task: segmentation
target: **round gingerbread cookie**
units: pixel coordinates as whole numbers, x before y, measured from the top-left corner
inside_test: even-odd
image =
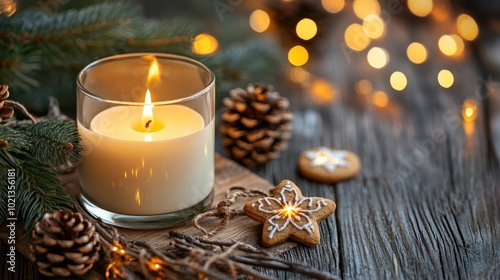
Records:
[[[319,146],[303,151],[300,155],[298,161],[298,169],[302,176],[311,180],[326,183],[334,183],[354,177],[361,170],[361,161],[357,155],[347,150],[335,150],[327,147]]]

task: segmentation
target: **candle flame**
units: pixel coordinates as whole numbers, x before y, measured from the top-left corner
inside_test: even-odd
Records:
[[[160,76],[160,72],[157,59],[155,58],[157,57],[152,57],[152,61],[149,69],[146,87],[148,88],[152,88],[153,87],[159,82]]]
[[[142,119],[141,123],[144,128],[148,133],[150,131],[153,124],[153,110],[154,105],[152,105],[151,96],[150,90],[148,89],[146,93],[145,100],[145,104],[143,110]]]

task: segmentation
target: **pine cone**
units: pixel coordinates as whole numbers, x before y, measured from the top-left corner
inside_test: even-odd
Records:
[[[72,275],[81,276],[90,270],[99,257],[100,244],[98,235],[93,224],[82,217],[81,213],[75,213],[67,210],[65,211],[57,211],[53,213],[46,213],[42,219],[35,226],[33,233],[33,243],[31,247],[32,257],[37,266],[40,273],[50,277],[56,276],[67,277]]]
[[[293,115],[289,109],[289,101],[285,97],[281,97],[279,93],[272,90],[272,86],[264,86],[257,84],[255,85],[249,85],[246,90],[239,88],[231,90],[230,96],[224,99],[223,101],[226,108],[222,115],[222,122],[220,126],[220,131],[222,135],[223,145],[226,152],[231,158],[247,166],[254,166],[258,164],[262,164],[272,159],[279,157],[280,153],[287,148],[287,139],[291,138],[292,122]]]
[[[5,101],[9,96],[8,85],[0,85],[0,122],[4,119],[8,119],[12,117],[14,112],[14,111],[13,107],[9,106],[4,106]]]

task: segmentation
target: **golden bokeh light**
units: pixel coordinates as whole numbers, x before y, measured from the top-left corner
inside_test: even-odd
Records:
[[[448,88],[452,86],[454,83],[454,76],[451,71],[444,69],[438,73],[438,81],[440,85],[444,88]]]
[[[441,52],[446,55],[448,56],[452,56],[456,54],[458,47],[456,42],[452,36],[448,35],[444,35],[442,36],[441,36],[438,42],[438,46]]]
[[[307,63],[309,56],[308,52],[303,46],[297,45],[296,45],[289,50],[288,55],[288,59],[291,64],[295,66],[301,66]]]
[[[389,60],[389,55],[385,49],[377,47],[373,47],[368,51],[367,56],[368,63],[374,68],[378,69],[382,68],[388,64]]]
[[[324,9],[329,12],[332,13],[337,13],[341,11],[344,8],[345,4],[345,0],[322,0],[321,2]]]
[[[288,72],[288,78],[293,82],[299,83],[303,83],[307,82],[310,78],[311,74],[308,71],[301,67],[292,67]]]
[[[385,92],[378,90],[380,91],[375,91],[371,97],[371,100],[374,105],[382,108],[387,106],[389,102],[389,98],[387,94]]]
[[[362,20],[366,17],[371,14],[374,14],[379,15],[380,13],[380,6],[377,0],[354,0],[353,5],[353,10],[355,14],[358,18]]]
[[[303,39],[304,40],[309,40],[313,38],[317,33],[317,27],[316,23],[312,20],[308,18],[304,18],[297,23],[296,28],[296,32],[299,38]]]
[[[356,23],[352,24],[345,30],[344,37],[345,42],[349,48],[355,51],[361,51],[365,49],[370,44],[371,40],[366,34],[363,27],[359,24]]]
[[[3,14],[7,17],[11,17],[17,10],[17,2],[14,0],[0,0],[0,15]]]
[[[470,16],[466,14],[461,14],[457,19],[457,28],[460,35],[463,39],[470,41],[474,40],[478,35],[479,31],[478,25],[477,24],[475,20]]]
[[[459,56],[464,52],[465,46],[465,45],[461,37],[455,34],[450,35],[450,36],[454,41],[456,46],[456,50],[453,56]]]
[[[192,49],[193,53],[202,55],[206,55],[214,53],[218,48],[218,42],[215,37],[205,33],[203,33],[198,35],[194,38],[194,40],[192,45]]]
[[[267,12],[266,12],[262,10],[258,9],[251,13],[249,20],[249,23],[252,29],[257,32],[261,33],[267,30],[270,24],[270,18]]]
[[[399,71],[396,71],[392,73],[390,77],[390,83],[393,89],[398,90],[396,91],[401,91],[405,89],[407,85],[407,79],[404,73],[403,73]]]
[[[337,91],[336,87],[326,80],[321,78],[317,78],[312,81],[310,88],[310,91],[312,94],[314,100],[321,103],[326,103],[334,100],[336,96]]]
[[[362,95],[366,95],[370,94],[373,90],[372,84],[369,80],[365,79],[358,81],[355,85],[355,90],[357,94]]]
[[[370,14],[363,19],[363,23],[362,25],[367,36],[372,39],[376,39],[380,38],[384,35],[385,31],[385,25],[383,21],[378,15],[374,14]]]
[[[411,12],[415,15],[420,17],[424,17],[430,14],[433,8],[433,1],[431,0],[408,0],[407,4],[410,11]]]
[[[407,53],[408,59],[412,62],[416,64],[420,64],[426,61],[427,57],[427,50],[423,44],[416,42],[414,42],[409,45],[407,49]]]
[[[465,122],[471,122],[475,120],[477,116],[477,104],[474,100],[470,99],[468,99],[463,103],[462,108],[462,116]]]

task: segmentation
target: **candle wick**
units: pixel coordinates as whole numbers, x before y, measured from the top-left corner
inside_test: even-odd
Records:
[[[145,125],[146,130],[149,131],[150,131],[150,125],[152,122],[152,120],[148,120]]]

